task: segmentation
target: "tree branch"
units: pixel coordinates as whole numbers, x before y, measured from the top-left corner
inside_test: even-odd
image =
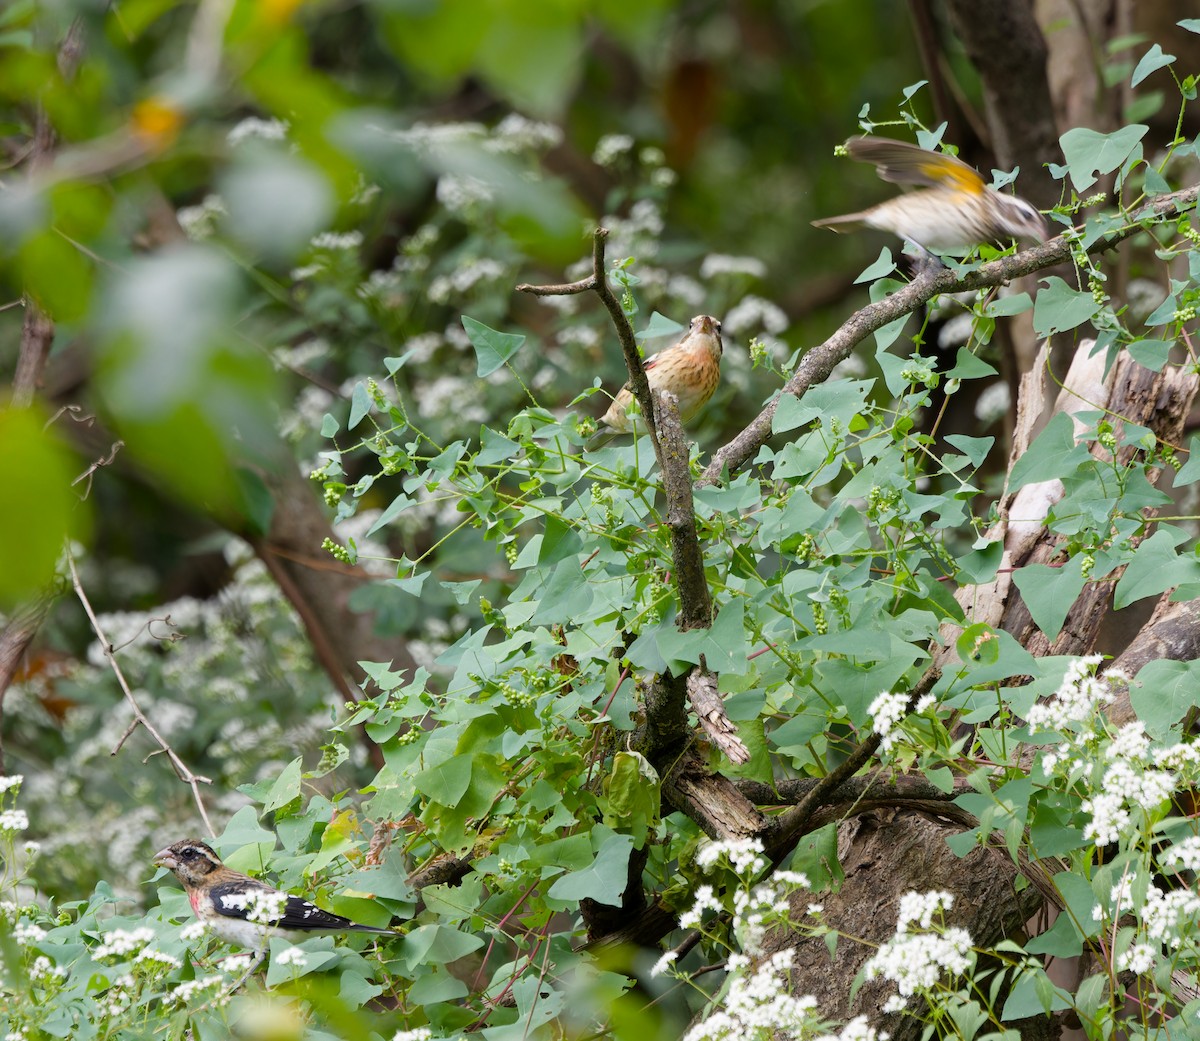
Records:
[[[918,308],[936,296],[1002,285],[1016,278],[1068,261],[1071,257],[1071,245],[1062,234],[1047,243],[989,262],[960,276],[949,268],[926,270],[901,289],[858,310],[821,345],[807,352],[783,388],[741,432],[713,455],[699,482],[702,486],[720,481],[724,470],[735,471],[752,459],[771,436],[773,416],[784,393],[802,397],[809,389],[827,379],[835,366],[849,356],[856,345],[872,332]],[[1133,215],[1130,224],[1096,241],[1088,250],[1089,255],[1107,251],[1142,229],[1140,220],[1179,214],[1195,205],[1200,191],[1200,184],[1157,198]]]

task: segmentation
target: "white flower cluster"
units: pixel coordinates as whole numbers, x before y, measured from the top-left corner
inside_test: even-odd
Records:
[[[392,1041],[429,1041],[432,1037],[432,1030],[427,1027],[420,1027],[416,1028],[397,1031],[393,1036]]]
[[[714,841],[705,844],[696,854],[696,863],[701,869],[707,871],[723,858],[730,867],[739,875],[753,876],[762,872],[768,866],[764,855],[764,847],[762,841],[758,839]]]
[[[7,809],[0,812],[0,833],[5,833],[23,831],[27,829],[29,825],[28,817],[25,811],[20,809]]]
[[[114,929],[104,935],[104,942],[93,951],[93,958],[120,957],[139,952],[155,939],[154,931],[146,927],[140,927],[133,930]]]
[[[1092,817],[1084,829],[1084,837],[1093,840],[1098,847],[1119,841],[1122,832],[1131,824],[1130,806],[1136,806],[1146,810],[1153,810],[1169,797],[1176,786],[1175,776],[1165,771],[1141,768],[1141,763],[1121,758],[1110,765],[1103,773],[1100,791],[1091,798],[1083,800],[1080,807]],[[1104,767],[1099,762],[1093,769],[1093,775]]]
[[[872,730],[883,737],[881,748],[886,753],[900,736],[895,729],[897,724],[904,718],[908,702],[907,695],[883,691],[871,702],[868,712],[872,719]]]
[[[634,139],[628,134],[608,134],[601,137],[594,148],[592,159],[597,165],[606,167],[614,164],[620,157],[629,153],[634,145]]]
[[[1200,870],[1200,836],[1191,836],[1165,850],[1160,857],[1160,863],[1167,866],[1174,866],[1181,870],[1195,872]]]
[[[490,202],[493,197],[492,189],[483,181],[470,175],[458,174],[445,174],[439,177],[436,188],[436,197],[439,204],[452,213],[459,214],[466,212],[480,204]]]
[[[448,303],[454,297],[468,292],[480,283],[492,282],[505,277],[507,270],[504,265],[488,257],[459,265],[452,274],[439,276],[433,280],[427,291],[430,299],[437,303]]]
[[[183,927],[180,931],[180,938],[186,942],[202,938],[207,934],[208,930],[207,924],[203,921],[197,920]]]
[[[1200,896],[1187,889],[1176,890],[1165,894],[1154,885],[1147,890],[1145,902],[1141,910],[1142,924],[1149,939],[1162,943],[1179,939],[1183,933],[1192,933],[1197,918],[1200,914]]]
[[[9,776],[0,776],[0,794],[19,788],[24,779],[23,775],[13,775]]]
[[[66,970],[53,964],[47,956],[38,956],[29,967],[29,975],[32,980],[45,983],[57,979],[62,979],[66,977]]]
[[[150,948],[144,948],[136,957],[135,962],[141,964],[151,964],[156,968],[179,969],[182,965],[180,959],[161,951]]]
[[[231,147],[235,147],[249,140],[255,139],[270,141],[283,141],[286,137],[289,126],[287,122],[276,119],[264,119],[256,117],[247,117],[234,126],[228,133],[226,137],[227,144]]]
[[[181,983],[174,988],[171,993],[171,1000],[181,1006],[189,1006],[198,994],[210,988],[215,987],[223,983],[224,978],[219,973],[207,976],[199,977]]]
[[[278,964],[285,965],[295,965],[298,967],[304,967],[307,963],[307,957],[305,952],[297,946],[291,946],[279,954],[275,960]]]
[[[811,1032],[819,1023],[816,998],[808,995],[797,997],[787,991],[788,970],[792,967],[795,951],[789,948],[772,955],[751,971],[749,959],[742,955],[732,955],[726,964],[731,978],[722,1006],[687,1032],[684,1041],[719,1041],[746,1036],[772,1036],[797,1037]]]
[[[726,332],[731,335],[740,335],[761,329],[772,335],[779,335],[789,327],[789,321],[785,312],[774,303],[756,295],[750,294],[745,296],[725,314],[723,325]]]
[[[1084,723],[1092,717],[1097,709],[1112,700],[1113,694],[1110,683],[1124,678],[1111,672],[1102,678],[1095,675],[1095,668],[1101,661],[1101,655],[1091,655],[1072,659],[1052,700],[1033,706],[1026,716],[1031,729],[1067,730]]]
[[[766,265],[758,258],[747,256],[737,256],[721,254],[708,254],[702,262],[700,269],[700,278],[707,279],[725,275],[745,275],[756,278],[764,278],[767,273]]]
[[[533,120],[516,113],[510,113],[495,126],[484,146],[488,152],[516,154],[541,151],[558,146],[563,141],[563,133],[560,127],[553,124]]]
[[[275,924],[284,917],[288,900],[288,894],[278,891],[258,889],[248,889],[240,893],[225,894],[220,897],[223,908],[245,911],[248,921],[263,924]]]
[[[931,928],[934,914],[951,906],[954,898],[946,892],[935,892],[923,894],[911,892],[902,897],[896,936],[884,943],[864,967],[868,980],[881,976],[895,983],[900,995],[890,999],[884,1006],[884,1011],[898,1011],[906,1005],[903,999],[920,991],[932,989],[945,973],[962,974],[970,965],[971,938],[964,929],[957,927],[944,928],[934,932],[911,932],[908,927],[914,923],[923,928]]]
[[[176,219],[187,238],[194,241],[207,239],[214,233],[219,218],[227,215],[227,210],[221,197],[215,194],[208,194],[199,205],[183,207],[176,211]]]
[[[363,242],[363,234],[359,231],[354,230],[343,233],[323,232],[313,237],[310,241],[311,248],[330,252],[345,251],[351,251],[360,248]]]
[[[22,946],[34,945],[44,939],[46,935],[45,929],[33,923],[19,920],[14,924],[12,936],[17,943]]]

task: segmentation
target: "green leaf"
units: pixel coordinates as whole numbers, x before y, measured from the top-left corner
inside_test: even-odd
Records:
[[[957,352],[954,366],[946,374],[947,378],[962,379],[977,379],[998,374],[997,370],[991,365],[979,358],[965,347],[960,347]]]
[[[1146,664],[1138,673],[1135,681],[1130,684],[1130,701],[1137,718],[1144,723],[1148,734],[1157,741],[1165,738],[1173,727],[1191,710],[1200,704],[1200,660],[1182,661],[1167,659],[1157,659]]]
[[[963,453],[976,468],[982,465],[995,443],[995,437],[974,437],[958,434],[949,434],[945,439],[949,444]]]
[[[994,578],[1003,558],[1003,540],[995,540],[957,559],[957,563],[961,582],[967,584],[980,584],[989,582]]]
[[[1050,955],[1056,957],[1072,957],[1082,953],[1083,939],[1073,925],[1069,915],[1060,914],[1050,929],[1027,941],[1024,948],[1030,955]]]
[[[470,785],[472,769],[472,760],[467,756],[452,755],[450,758],[417,774],[413,779],[413,786],[419,792],[428,796],[430,800],[445,806],[451,806],[457,803],[465,793]]]
[[[364,417],[370,413],[372,406],[372,401],[365,383],[360,380],[355,386],[352,393],[351,408],[347,423],[346,430],[353,430]]]
[[[301,793],[301,779],[302,757],[297,757],[285,767],[271,789],[263,805],[263,812],[276,810],[298,799]]]
[[[1071,1008],[1073,1003],[1069,999],[1069,995],[1060,988],[1054,986],[1051,1008],[1046,1010],[1043,1006],[1043,998],[1044,988],[1039,987],[1035,973],[1042,970],[1026,970],[1012,988],[1006,999],[1001,1015],[1002,1020],[1007,1022],[1045,1015],[1049,1012]]]
[[[275,500],[270,490],[257,472],[246,467],[238,467],[233,471],[239,490],[243,516],[247,519],[249,529],[257,535],[264,536],[268,533],[275,508]]]
[[[1040,564],[1027,565],[1014,572],[1013,579],[1031,613],[1034,621],[1050,641],[1057,638],[1068,612],[1085,585],[1082,569],[1084,559],[1082,555],[1076,555],[1060,567],[1051,567]]]
[[[678,334],[684,332],[687,327],[672,319],[665,317],[655,310],[651,315],[645,327],[636,333],[636,339],[640,342]]]
[[[1141,124],[1130,124],[1108,135],[1084,128],[1073,128],[1060,137],[1060,142],[1073,185],[1077,192],[1084,193],[1096,183],[1098,174],[1110,173],[1120,168],[1149,130],[1148,126]]]
[[[1159,44],[1155,43],[1140,60],[1135,68],[1131,78],[1130,85],[1135,87],[1154,72],[1173,63],[1176,59],[1174,55],[1165,54]]]
[[[1033,306],[1033,301],[1027,292],[1020,292],[1014,294],[998,297],[987,303],[984,308],[984,314],[988,317],[1008,317],[1022,313],[1029,309]]]
[[[1167,361],[1174,345],[1171,341],[1152,339],[1144,339],[1131,342],[1126,348],[1135,361],[1144,367],[1156,372],[1160,372]]]
[[[406,963],[410,971],[422,970],[431,965],[446,965],[479,949],[485,942],[483,937],[439,924],[420,925],[405,935],[399,946],[399,955]]]
[[[477,358],[477,375],[482,378],[490,375],[499,369],[513,356],[526,340],[524,335],[499,332],[465,315],[462,318],[462,324],[476,352]]]
[[[1140,599],[1160,594],[1170,588],[1188,582],[1200,580],[1200,562],[1194,555],[1180,556],[1176,550],[1177,546],[1188,539],[1188,535],[1174,528],[1160,527],[1158,531],[1139,545],[1114,591],[1113,607],[1118,610]]]
[[[1014,464],[1010,472],[1008,488],[1013,492],[1027,484],[1068,477],[1092,457],[1084,445],[1075,443],[1073,421],[1064,413],[1059,413],[1054,416],[1028,449]]]
[[[616,833],[602,823],[593,827],[591,835],[593,846],[599,849],[592,864],[585,868],[562,876],[553,883],[547,894],[552,899],[574,905],[585,897],[610,906],[620,906],[621,896],[628,883],[628,864],[634,841],[631,836]]]
[[[895,270],[896,264],[889,249],[884,247],[876,261],[869,266],[854,279],[854,285],[872,281],[888,274]]]
[[[37,409],[0,409],[0,441],[4,454],[5,480],[0,485],[0,607],[11,605],[42,592],[50,583],[68,535],[83,535],[89,510],[71,489],[71,483],[85,468],[69,453],[53,431],[45,429],[46,417]]]
[[[1186,461],[1174,477],[1173,482],[1176,487],[1193,483],[1200,478],[1200,436],[1194,435],[1189,439]]]
[[[1057,333],[1072,329],[1091,319],[1103,306],[1096,302],[1090,293],[1075,289],[1058,276],[1051,276],[1041,281],[1046,288],[1038,292],[1035,303],[1033,322],[1036,335],[1040,338],[1045,338]]]

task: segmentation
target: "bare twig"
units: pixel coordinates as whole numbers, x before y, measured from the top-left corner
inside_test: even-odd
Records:
[[[609,230],[597,227],[593,234],[593,273],[586,278],[570,284],[537,286],[529,284],[521,284],[516,287],[517,291],[537,296],[572,295],[593,290],[600,298],[609,314],[621,344],[629,377],[630,390],[638,404],[643,419],[652,435],[656,435],[653,399],[633,331],[621,305],[608,284],[605,269],[605,245]],[[664,470],[657,435],[652,439],[659,459],[660,469]]]
[[[111,754],[116,755],[124,743],[140,724],[159,746],[159,750],[166,755],[180,780],[190,787],[201,818],[211,836],[215,837],[216,833],[207,814],[200,791],[200,784],[212,784],[211,779],[193,773],[146,716],[138,704],[116,658],[111,642],[104,633],[80,580],[73,555],[68,548],[66,557],[74,591],[85,611],[102,650],[134,715],[133,719]]]

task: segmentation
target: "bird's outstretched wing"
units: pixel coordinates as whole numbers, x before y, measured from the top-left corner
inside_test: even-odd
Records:
[[[987,187],[979,172],[953,156],[923,149],[914,144],[883,138],[867,136],[848,140],[845,147],[850,157],[858,161],[874,164],[881,179],[891,183],[951,188],[978,193]]]

